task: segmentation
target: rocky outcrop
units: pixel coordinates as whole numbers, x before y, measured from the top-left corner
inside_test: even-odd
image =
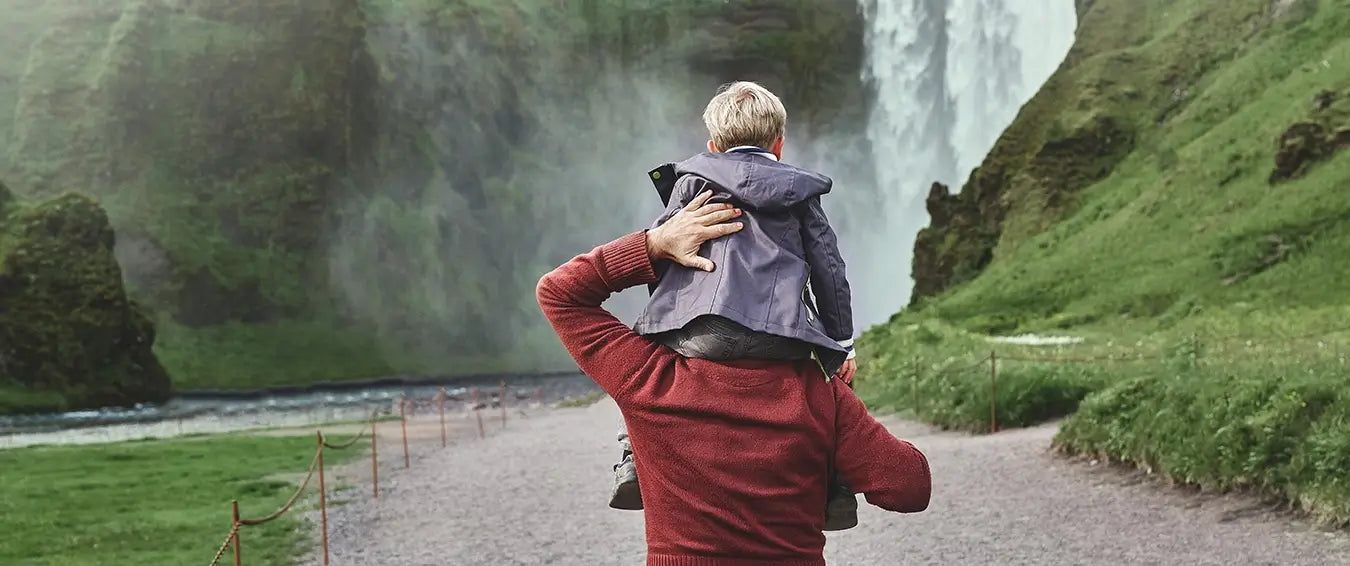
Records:
[[[1268,181],[1273,184],[1301,177],[1315,164],[1331,158],[1335,153],[1350,146],[1350,91],[1339,93],[1325,90],[1314,98],[1312,111],[1308,119],[1294,124],[1283,133],[1277,141],[1278,150],[1275,157],[1275,166]]]
[[[69,194],[37,203],[10,203],[8,214],[0,215],[0,329],[0,386],[62,400],[58,405],[9,406],[9,410],[45,410],[86,408],[166,401],[171,392],[170,379],[152,352],[155,335],[150,319],[126,296],[119,268],[113,256],[114,233],[103,210],[86,197]]]

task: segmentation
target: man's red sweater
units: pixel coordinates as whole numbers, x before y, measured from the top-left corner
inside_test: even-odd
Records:
[[[582,370],[616,401],[626,420],[643,492],[649,565],[742,566],[824,566],[824,522],[828,474],[832,468],[870,503],[893,512],[919,512],[928,506],[932,481],[925,456],[910,443],[899,440],[868,414],[862,402],[839,380],[826,380],[815,362],[717,362],[686,358],[638,334],[600,306],[613,292],[656,281],[643,233],[638,232],[602,246],[563,265],[541,278],[536,296],[549,321]]]

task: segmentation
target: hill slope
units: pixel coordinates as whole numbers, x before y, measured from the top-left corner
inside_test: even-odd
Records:
[[[911,308],[863,335],[860,389],[873,406],[912,410],[917,417],[952,427],[984,431],[1069,415],[1054,443],[1063,451],[1122,461],[1210,490],[1257,489],[1332,523],[1350,524],[1350,487],[1343,472],[1350,464],[1350,388],[1344,386],[1350,340],[1350,295],[1345,284],[1350,267],[1350,80],[1350,12],[1340,0],[1080,0],[1078,39],[1067,60],[1019,116],[957,196],[936,185],[928,201],[933,223],[920,234],[915,255],[916,297]],[[984,335],[1029,331],[1074,334],[1083,343],[1049,348],[993,342]]]
[[[1335,1],[1215,0],[1128,2],[1098,0],[1082,16],[1078,39],[1065,64],[1023,111],[957,197],[937,192],[928,200],[934,223],[921,236],[914,261],[924,312],[983,331],[1129,325],[1150,331],[1199,315],[1212,316],[1247,307],[1266,310],[1341,307],[1350,300],[1339,284],[1350,272],[1350,264],[1339,260],[1350,247],[1350,202],[1344,190],[1350,178],[1350,145],[1350,40],[1344,35],[1350,12]]]

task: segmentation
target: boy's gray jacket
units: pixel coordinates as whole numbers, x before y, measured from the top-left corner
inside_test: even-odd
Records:
[[[649,173],[667,208],[652,226],[660,226],[704,190],[714,190],[713,202],[730,202],[742,208],[742,231],[705,243],[699,254],[712,260],[717,267],[711,272],[672,266],[667,262],[657,266],[661,280],[651,288],[651,300],[633,327],[641,334],[648,335],[681,328],[697,316],[710,314],[724,316],[753,330],[802,340],[814,345],[827,372],[832,374],[844,361],[852,345],[853,330],[850,290],[834,233],[821,206],[820,197],[830,191],[833,183],[828,177],[751,153],[700,153],[680,163],[663,165]],[[818,312],[812,308],[808,283],[815,296]]]

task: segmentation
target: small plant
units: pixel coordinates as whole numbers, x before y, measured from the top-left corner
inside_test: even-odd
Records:
[[[579,396],[570,397],[559,402],[557,406],[561,408],[581,408],[591,406],[605,398],[606,394],[602,392],[594,392]]]

